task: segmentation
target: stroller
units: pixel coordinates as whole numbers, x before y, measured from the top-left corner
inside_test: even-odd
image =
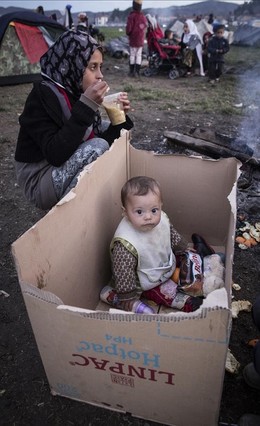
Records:
[[[158,74],[161,70],[168,71],[168,75],[171,80],[175,79],[181,76],[184,72],[182,68],[182,61],[181,48],[179,45],[167,44],[165,42],[165,38],[163,43],[159,41],[163,36],[158,38],[159,33],[157,29],[149,27],[147,33],[148,57],[148,67],[144,69],[143,74],[147,77],[153,76]]]

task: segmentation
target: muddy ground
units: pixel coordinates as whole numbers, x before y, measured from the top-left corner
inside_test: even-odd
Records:
[[[0,296],[1,339],[0,344],[0,413],[2,425],[89,425],[121,425],[149,426],[155,423],[133,418],[127,414],[120,414],[60,397],[55,397],[51,395],[45,374],[27,315],[10,250],[11,243],[43,216],[47,214],[28,204],[16,183],[13,163],[16,137],[19,129],[18,118],[27,95],[31,89],[31,84],[0,87],[0,175],[1,191],[0,196],[1,282],[0,289],[8,293],[9,297]],[[224,77],[219,87],[210,87],[206,78],[196,76],[189,78],[182,78],[172,81],[164,72],[153,78],[130,79],[127,75],[128,68],[126,60],[107,58],[104,73],[112,92],[128,88],[130,100],[132,90],[133,96],[131,116],[136,124],[132,134],[132,144],[138,148],[170,153],[181,150],[164,138],[163,134],[166,129],[188,134],[196,128],[219,132],[233,138],[239,137],[242,117],[238,114],[228,114],[222,111],[210,113],[195,109],[187,111],[185,99],[206,99],[212,96],[218,103],[218,96],[222,96],[229,78],[238,79],[246,70],[246,63],[234,72],[230,70]],[[230,349],[241,365],[237,375],[226,372],[221,403],[219,422],[226,424],[236,424],[240,416],[245,413],[260,414],[260,392],[250,388],[245,384],[242,374],[243,367],[252,360],[252,348],[247,345],[247,341],[258,336],[259,332],[252,323],[251,314],[247,312],[241,312],[233,322],[230,344]],[[241,290],[233,292],[234,300],[248,300],[252,303],[259,292],[259,262],[260,244],[248,250],[242,250],[235,244],[233,280],[241,286]],[[248,164],[243,166],[242,180],[239,181],[238,200],[238,214],[253,223],[259,220],[259,168]],[[178,102],[165,109],[166,99],[139,99],[133,88],[148,89],[153,88],[169,95],[179,94]],[[183,152],[187,155],[193,154],[192,150]],[[260,106],[254,103],[254,110]],[[252,122],[251,127],[256,125]]]

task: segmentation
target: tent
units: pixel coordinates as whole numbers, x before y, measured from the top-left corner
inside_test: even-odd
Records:
[[[234,34],[234,44],[236,45],[245,46],[249,46],[260,47],[260,27],[254,26],[247,24],[243,25],[239,25]]]
[[[28,11],[8,13],[0,17],[0,86],[12,84],[25,83],[32,82],[40,78],[40,70],[39,59],[66,29],[65,27],[54,20],[43,15]]]

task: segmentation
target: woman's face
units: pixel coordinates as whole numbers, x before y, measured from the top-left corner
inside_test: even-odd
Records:
[[[185,23],[183,27],[185,33],[189,33],[190,32],[189,27],[187,23]]]
[[[87,68],[86,68],[83,76],[82,85],[83,92],[92,84],[97,80],[103,80],[103,75],[101,71],[101,70],[103,63],[103,58],[102,54],[99,49],[95,50],[95,51],[91,57],[89,62]]]

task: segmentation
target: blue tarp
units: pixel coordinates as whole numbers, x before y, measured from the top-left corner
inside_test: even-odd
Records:
[[[245,46],[249,46],[260,47],[260,28],[251,26],[251,25],[246,24],[244,25],[240,25],[234,33],[234,35],[233,44],[238,45]]]

